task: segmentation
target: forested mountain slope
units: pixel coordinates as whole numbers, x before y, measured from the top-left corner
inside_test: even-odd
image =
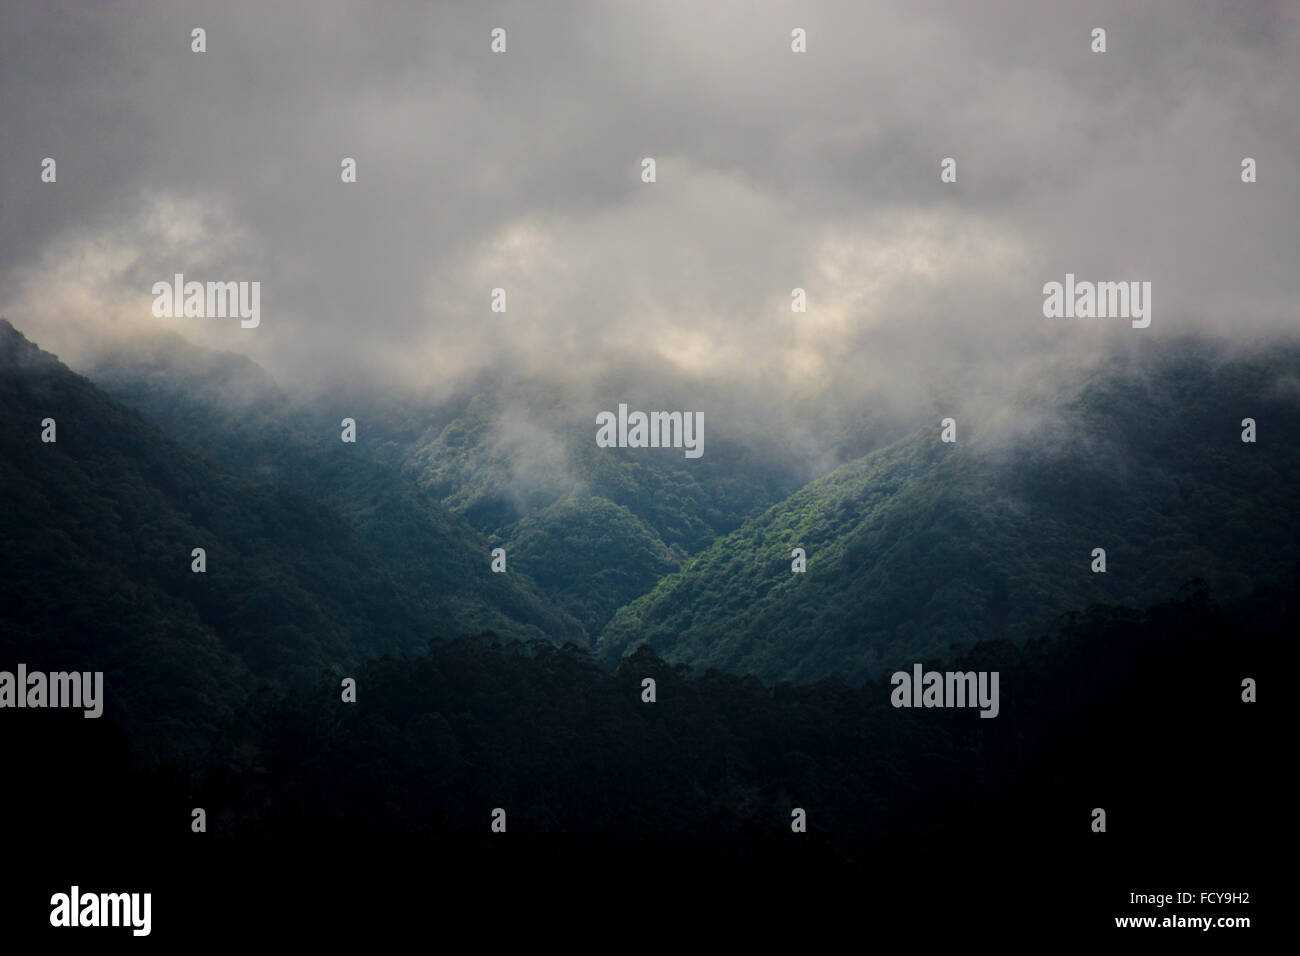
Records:
[[[104,670],[110,704],[120,717],[140,716],[150,727],[139,735],[162,750],[201,739],[199,731],[239,704],[257,680],[297,685],[383,652],[418,649],[434,634],[477,632],[488,627],[523,638],[582,635],[574,622],[504,575],[491,575],[483,540],[453,521],[424,528],[437,570],[416,590],[402,564],[412,555],[386,548],[384,540],[403,541],[410,528],[393,528],[385,539],[386,492],[379,489],[353,513],[370,510],[370,526],[291,489],[230,475],[185,449],[0,320],[0,482],[6,502],[0,512],[0,653],[8,666],[23,661],[33,670]],[[194,548],[206,549],[206,572],[191,571]],[[53,419],[56,441],[42,442],[45,419]]]
[[[443,633],[492,629],[504,634],[586,644],[587,634],[576,619],[556,609],[533,585],[525,567],[516,563],[504,574],[490,573],[491,542],[370,453],[369,423],[364,415],[356,415],[357,442],[343,443],[339,419],[326,418],[320,411],[294,407],[264,371],[244,357],[195,347],[174,335],[153,340],[150,347],[103,355],[88,373],[104,389],[161,428],[171,438],[207,457],[222,469],[275,484],[318,501],[344,517],[429,621]]]
[[[1186,343],[1157,361],[1098,372],[1062,402],[1028,401],[984,421],[962,420],[955,445],[941,442],[939,423],[818,479],[727,536],[616,616],[599,640],[600,652],[611,660],[645,640],[668,659],[779,679],[804,680],[834,674],[854,681],[944,650],[950,643],[1031,636],[1061,614],[1098,602],[1138,606],[1173,595],[1186,580],[1200,577],[1227,598],[1284,574],[1300,553],[1300,357],[1293,347],[1251,357],[1223,358],[1201,345]],[[791,551],[798,546],[807,550],[807,573],[791,573]],[[1257,421],[1258,442],[1243,443],[1241,421]],[[1092,573],[1093,548],[1105,548],[1106,573]]]
[[[507,550],[509,576],[531,592],[534,581],[542,594],[577,618],[585,633],[576,636],[572,620],[552,625],[557,639],[583,641],[598,634],[617,608],[654,587],[663,575],[680,567],[686,557],[799,486],[794,467],[724,440],[710,440],[704,458],[686,461],[680,450],[596,448],[594,413],[576,417],[571,398],[531,385],[504,392],[487,385],[473,397],[437,405],[404,406],[392,397],[330,397],[295,405],[261,368],[242,356],[199,348],[176,336],[163,336],[100,356],[87,375],[178,441],[235,473],[275,482],[318,498],[348,516],[364,536],[395,556],[414,584],[439,578],[445,550],[418,529],[439,526],[448,536],[469,525],[483,537],[476,556],[499,544]],[[356,420],[357,444],[345,446],[338,438],[343,415]]]

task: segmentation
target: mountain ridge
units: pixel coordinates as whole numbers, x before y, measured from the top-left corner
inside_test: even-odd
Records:
[[[439,572],[415,590],[406,553],[385,551],[384,520],[393,513],[380,486],[358,507],[373,514],[369,528],[324,503],[285,487],[222,472],[38,347],[6,321],[0,320],[0,481],[8,500],[0,524],[0,652],[35,669],[105,670],[106,692],[117,712],[154,714],[145,737],[160,751],[203,737],[195,728],[217,726],[262,682],[303,686],[386,652],[413,651],[437,635],[494,631],[504,637],[562,639],[583,643],[581,626],[532,592],[524,579],[491,574],[487,546],[449,516],[407,542],[435,541]],[[191,571],[193,548],[206,549],[206,572]],[[44,419],[54,419],[54,442],[40,440]],[[419,515],[437,515],[431,503],[422,503]]]
[[[1097,602],[1137,605],[1169,596],[1188,578],[1202,577],[1228,598],[1283,573],[1300,537],[1297,485],[1286,477],[1300,464],[1290,435],[1300,435],[1299,394],[1300,350],[1285,347],[1267,356],[1218,360],[1193,344],[1154,364],[1086,375],[1076,396],[980,427],[961,422],[956,444],[941,443],[938,424],[834,470],[725,536],[614,617],[597,642],[598,653],[611,662],[644,642],[671,660],[756,674],[768,680],[805,680],[833,674],[859,680],[949,646],[1003,635],[1026,640],[1058,616]],[[1241,443],[1241,422],[1253,410],[1271,438],[1268,443]],[[1103,575],[1090,571],[1093,547],[1105,547],[1109,566]],[[807,573],[791,574],[791,550],[807,549]],[[1234,520],[1249,526],[1249,534],[1217,533]]]

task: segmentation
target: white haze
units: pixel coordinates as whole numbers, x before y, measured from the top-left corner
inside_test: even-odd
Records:
[[[193,342],[249,355],[299,397],[359,388],[442,398],[480,377],[561,383],[578,418],[627,400],[658,408],[708,407],[711,436],[778,435],[817,469],[835,461],[834,444],[866,416],[902,421],[941,409],[979,414],[1028,384],[1195,333],[1229,344],[1266,345],[1297,330],[1300,5],[1283,3],[909,3],[560,3],[4,4],[0,12],[0,314],[75,367],[142,332],[177,331]],[[1082,279],[1152,281],[1153,325],[1138,331],[1123,320],[1045,320],[1041,286],[1070,272]],[[153,318],[151,285],[178,272],[194,279],[262,282],[262,325],[245,331],[237,320]],[[1107,28],[1109,52],[1089,52],[1092,27]],[[809,53],[790,53],[791,28],[807,29]],[[939,183],[939,162],[957,158],[958,183]],[[359,182],[340,183],[342,157],[356,157]],[[489,32],[508,30],[508,53],[489,53]],[[57,158],[58,183],[39,181],[42,157]],[[491,288],[507,289],[507,314],[489,312]],[[1259,183],[1240,182],[1242,157],[1257,159]],[[807,289],[808,313],[790,313],[791,288]],[[657,159],[657,184],[639,181],[643,156]],[[190,52],[192,27],[206,28],[208,53]]]

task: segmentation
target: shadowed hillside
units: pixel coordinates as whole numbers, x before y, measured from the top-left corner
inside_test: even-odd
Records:
[[[317,679],[323,670],[341,668],[378,653],[421,647],[431,634],[492,628],[523,638],[581,639],[581,627],[528,589],[526,580],[489,573],[487,542],[417,493],[382,481],[384,473],[339,460],[351,449],[320,450],[315,461],[290,462],[352,500],[345,511],[276,485],[231,476],[181,447],[2,322],[0,326],[0,481],[7,502],[0,518],[0,638],[5,661],[24,660],[34,668],[104,669],[109,694],[127,695],[115,703],[129,713],[149,711],[161,737],[185,736],[243,700],[254,678],[291,683]],[[206,549],[206,573],[191,572],[192,549]],[[56,442],[41,442],[42,420],[55,419]]]

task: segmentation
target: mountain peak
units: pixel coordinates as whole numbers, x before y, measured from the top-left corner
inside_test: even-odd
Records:
[[[10,367],[21,367],[27,369],[43,366],[48,368],[63,367],[57,356],[45,351],[29,339],[6,318],[0,317],[0,364]]]

